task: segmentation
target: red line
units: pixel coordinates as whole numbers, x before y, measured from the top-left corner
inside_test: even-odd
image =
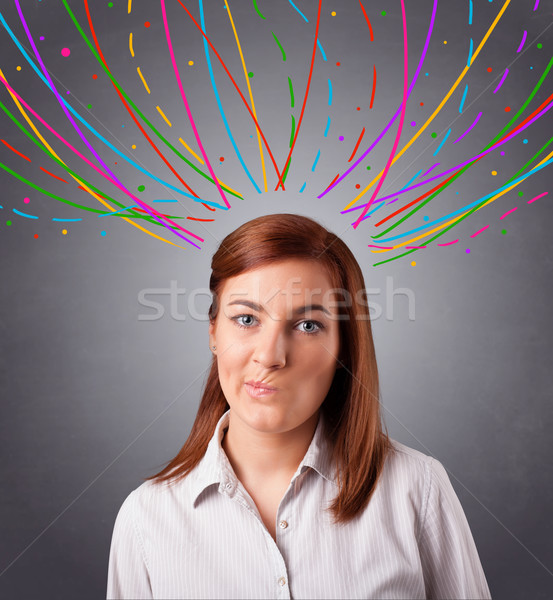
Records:
[[[365,127],[363,127],[363,129],[354,148],[352,153],[349,159],[348,160],[350,163],[354,156],[357,151],[363,136],[365,132]],[[334,181],[331,183],[334,183],[335,179]]]
[[[129,114],[141,132],[159,156],[186,189],[197,198],[200,198],[182,178],[161,152],[143,128],[135,116],[133,112],[114,82],[110,80],[112,84]],[[84,3],[88,21],[94,41],[100,57],[107,70],[111,73],[99,44],[91,18],[88,5],[88,0],[84,0]]]
[[[278,170],[278,167],[267,141],[263,133],[257,120],[243,95],[231,74],[230,73],[221,57],[205,33],[189,11],[180,0],[178,1],[199,30],[219,60],[223,68],[232,82],[234,86],[251,116],[264,142],[266,148],[270,156],[277,175],[282,178]],[[282,185],[282,189],[284,190],[284,185]]]
[[[2,142],[15,153],[17,154],[26,160],[30,162],[32,160],[14,148],[3,139],[1,139]]]
[[[62,178],[55,175],[44,168],[43,167],[39,167],[40,169],[52,177],[63,182],[68,183],[65,179]]]
[[[373,40],[374,42],[373,31],[370,21],[364,8],[360,0],[359,1],[359,3],[366,20],[367,24],[369,28],[370,34],[370,39],[371,43]]]
[[[340,174],[338,173],[334,178],[328,185],[325,189],[327,190],[327,189],[331,187],[338,178]]]
[[[212,222],[216,220],[214,219],[204,219],[187,216],[186,218],[190,220],[205,222]]]
[[[377,78],[376,66],[374,64],[373,67],[373,84],[372,88],[371,99],[369,109],[372,109],[375,95],[375,91]]]
[[[314,42],[312,56],[306,89],[306,90],[300,115],[293,142],[291,147],[284,167],[278,181],[275,192],[281,184],[284,190],[284,187],[282,181],[284,174],[287,170],[291,157],[299,132],[307,100],[314,64],[316,52],[320,19],[322,0],[319,0],[316,29]]]

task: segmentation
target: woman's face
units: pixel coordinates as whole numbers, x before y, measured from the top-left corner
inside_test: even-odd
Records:
[[[211,348],[215,345],[220,383],[234,418],[238,418],[243,424],[260,432],[280,433],[293,430],[306,422],[317,413],[330,387],[337,367],[340,348],[338,310],[329,277],[323,267],[315,261],[299,259],[288,259],[281,262],[251,270],[226,281],[220,294],[218,316],[209,328]],[[260,394],[248,381],[258,382],[277,389],[273,392]]]

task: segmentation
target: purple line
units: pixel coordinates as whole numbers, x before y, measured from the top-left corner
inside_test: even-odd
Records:
[[[473,123],[458,139],[453,142],[454,144],[458,142],[466,136],[475,126],[481,117],[483,113],[481,111]]]
[[[402,110],[403,101],[398,108],[395,114],[378,137],[373,143],[350,168],[346,170],[344,174],[335,181],[333,185],[323,191],[317,198],[321,198],[331,190],[356,168],[362,161],[375,147],[388,131]],[[408,99],[417,80],[429,46],[431,36],[433,29],[438,0],[434,0],[434,4],[430,24],[422,54],[414,76],[407,93],[407,99]]]
[[[534,5],[533,11],[536,11],[539,5],[539,1],[541,0],[536,0],[535,7]]]
[[[440,165],[440,163],[436,163],[428,169],[422,176],[423,177],[427,175],[429,173],[435,168]]]
[[[553,100],[540,112],[523,126],[522,127],[480,154],[473,157],[460,164],[437,175],[412,186],[393,193],[384,197],[378,199],[381,200],[385,200],[393,197],[397,195],[401,195],[449,174],[459,169],[476,160],[480,159],[509,141],[514,137],[521,133],[553,107]],[[346,212],[363,209],[364,205],[361,205],[347,210]]]
[[[501,87],[506,77],[509,72],[509,70],[510,69],[506,68],[504,73],[497,87],[496,88],[493,93],[495,94]]]
[[[525,30],[520,44],[517,50],[517,53],[519,53],[522,49],[526,40],[527,36],[527,31]]]

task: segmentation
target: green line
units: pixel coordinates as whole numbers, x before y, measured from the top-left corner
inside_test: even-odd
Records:
[[[0,107],[22,132],[52,160],[83,184],[87,186],[98,194],[103,196],[120,208],[125,208],[125,205],[112,198],[102,190],[99,189],[71,169],[55,156],[36,139],[35,135],[30,132],[9,110],[0,100]],[[134,217],[146,219],[153,224],[159,225],[156,219],[149,216],[141,215],[137,213]],[[70,205],[82,208],[82,205],[74,204],[68,201]],[[109,214],[109,211],[104,210],[100,210],[96,212]],[[168,215],[172,218],[184,218],[171,215]]]
[[[381,237],[394,229],[425,206],[429,202],[445,190],[459,177],[465,173],[465,172],[478,161],[475,160],[462,168],[453,178],[430,196],[419,204],[417,206],[398,221],[387,229],[372,237],[373,239],[377,239]],[[514,123],[531,101],[541,86],[553,64],[553,56],[532,92],[524,103],[511,120],[483,150],[484,151],[493,146],[506,130]]]
[[[290,77],[288,77],[289,87],[291,102],[291,107],[294,108],[294,95],[292,82]]]
[[[286,180],[287,176],[291,163],[291,159],[290,159],[283,175],[282,182],[283,186]]]
[[[286,61],[286,54],[282,46],[274,33],[274,32],[271,31],[272,34],[275,40],[281,51],[283,61]]]
[[[292,147],[293,140],[295,131],[295,120],[294,115],[291,115],[292,123],[290,138],[289,146]]]
[[[109,70],[101,60],[96,50],[91,43],[68,5],[66,0],[62,1],[71,19],[87,45],[96,58],[99,64],[103,69],[117,89],[152,131],[182,160],[204,178],[214,184],[214,180],[191,162],[174,147],[153,125],[139,109],[111,74]],[[234,196],[242,199],[242,196],[228,189],[225,185],[221,183],[221,187],[230,194]]]
[[[510,183],[510,182],[518,177],[538,156],[540,154],[553,142],[553,137],[552,137],[520,170],[514,175],[509,179],[507,180],[506,184]]]
[[[259,10],[259,8],[257,6],[256,0],[253,0],[253,4],[254,8],[259,16],[263,19],[265,20],[266,18]]]

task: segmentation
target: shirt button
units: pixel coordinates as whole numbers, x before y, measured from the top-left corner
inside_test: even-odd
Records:
[[[225,485],[226,489],[231,490],[233,488],[233,484],[229,482]]]
[[[278,580],[279,585],[282,586],[286,585],[286,579],[284,577],[280,577]]]
[[[282,519],[279,523],[279,527],[282,529],[284,529],[288,527],[288,525],[287,521],[283,520]]]

